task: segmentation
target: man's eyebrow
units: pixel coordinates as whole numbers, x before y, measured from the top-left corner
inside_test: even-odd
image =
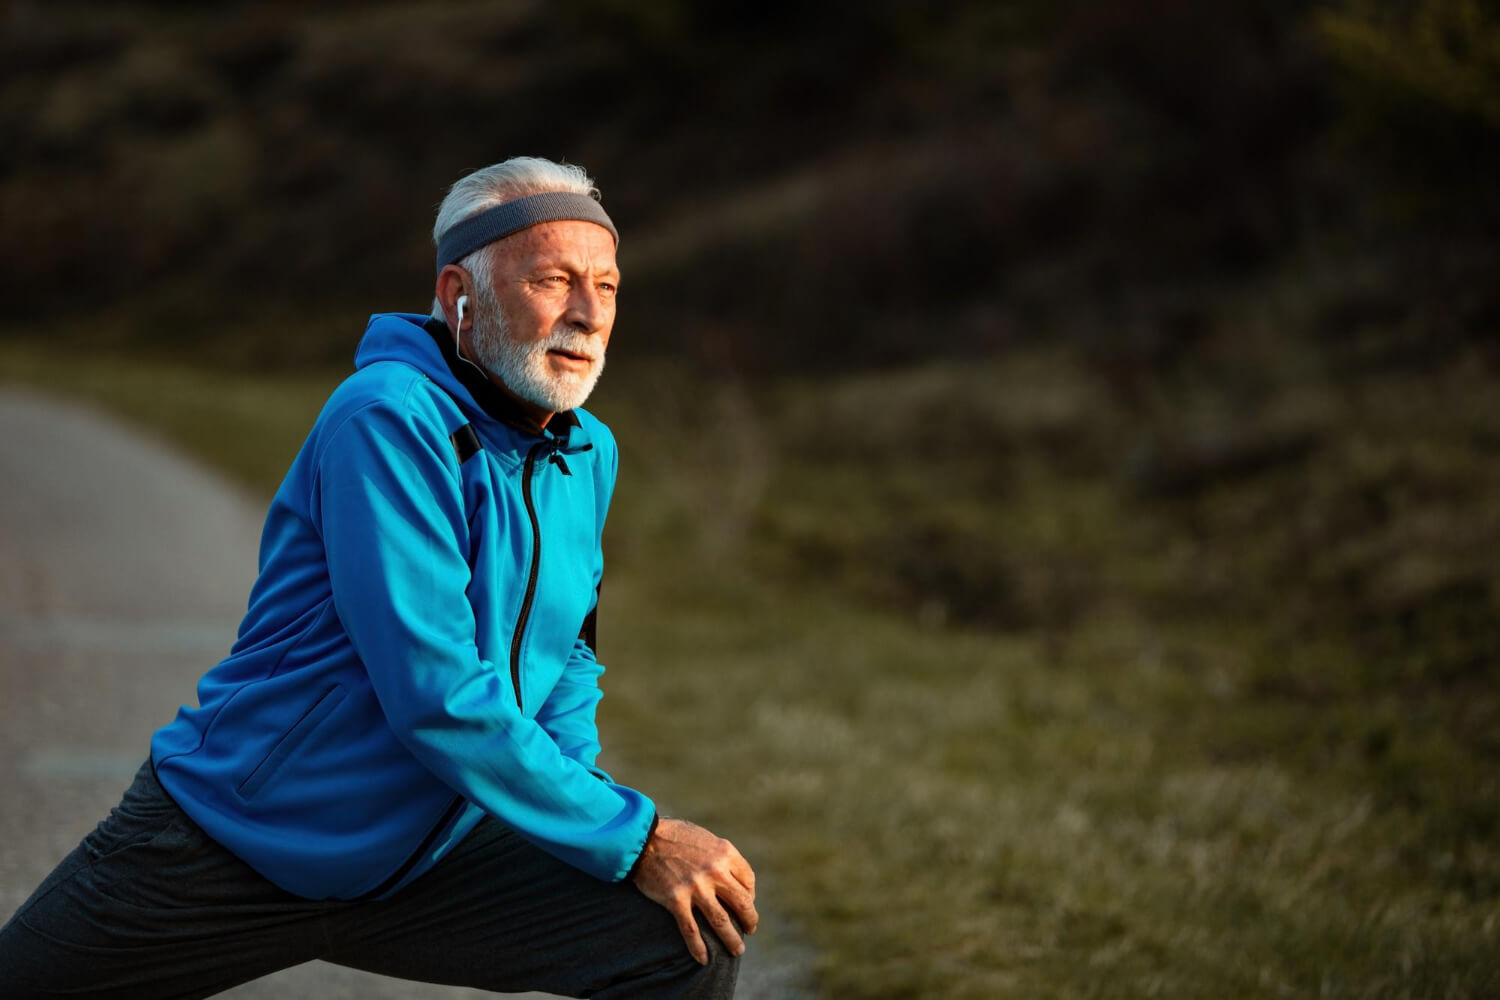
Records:
[[[604,268],[591,268],[584,266],[582,257],[576,257],[561,251],[553,254],[538,255],[535,259],[533,265],[537,269],[555,268],[580,273],[590,270],[600,273],[620,273],[618,262],[612,264]]]
[[[620,275],[620,270],[617,264],[604,268],[593,268],[577,266],[575,262],[554,265],[562,269],[578,275],[590,274],[602,277],[611,277],[618,282]]]

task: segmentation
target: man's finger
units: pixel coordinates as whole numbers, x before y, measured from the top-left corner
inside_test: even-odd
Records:
[[[698,905],[709,925],[732,955],[739,956],[744,954],[745,946],[734,921],[725,910],[716,896]]]
[[[707,948],[701,937],[698,925],[691,906],[687,906],[685,913],[674,907],[673,912],[676,917],[680,933],[691,956],[701,965],[707,965],[708,961]]]
[[[758,914],[754,905],[753,893],[733,883],[726,883],[717,893],[719,899],[731,909],[740,929],[747,934],[753,934],[758,923]]]
[[[758,913],[752,901],[746,900],[734,906],[736,918],[745,934],[754,934],[758,925]]]
[[[747,889],[753,897],[756,883],[754,871],[745,858],[736,851],[731,859],[730,870],[735,879]]]

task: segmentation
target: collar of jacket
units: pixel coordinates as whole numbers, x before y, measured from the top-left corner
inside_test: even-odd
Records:
[[[547,428],[541,427],[510,397],[496,387],[473,366],[458,358],[452,333],[446,322],[430,317],[424,324],[424,329],[433,338],[449,370],[469,392],[475,401],[489,416],[526,435],[541,438],[556,438],[559,450],[567,454],[592,448],[584,433],[579,432],[580,420],[572,410],[557,413],[548,422]]]

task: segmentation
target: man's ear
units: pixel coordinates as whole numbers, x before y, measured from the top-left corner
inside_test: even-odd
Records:
[[[436,280],[435,295],[442,308],[450,329],[456,333],[460,332],[465,316],[471,316],[468,300],[468,288],[469,276],[466,271],[456,265],[446,265],[439,273]]]

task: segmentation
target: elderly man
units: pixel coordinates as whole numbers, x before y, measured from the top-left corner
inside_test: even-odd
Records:
[[[436,225],[437,273],[433,315],[375,315],[356,353],[356,371],[332,395],[272,503],[263,534],[260,572],[233,652],[201,679],[197,702],[153,736],[150,758],[116,810],[65,859],[0,932],[0,979],[5,997],[200,997],[312,958],[433,983],[602,997],[731,996],[744,932],[755,929],[754,872],[731,844],[692,824],[659,816],[651,800],[597,767],[595,615],[602,570],[600,539],[618,460],[610,431],[581,407],[601,373],[615,315],[617,232],[581,169],[520,157],[461,178],[441,205]]]

